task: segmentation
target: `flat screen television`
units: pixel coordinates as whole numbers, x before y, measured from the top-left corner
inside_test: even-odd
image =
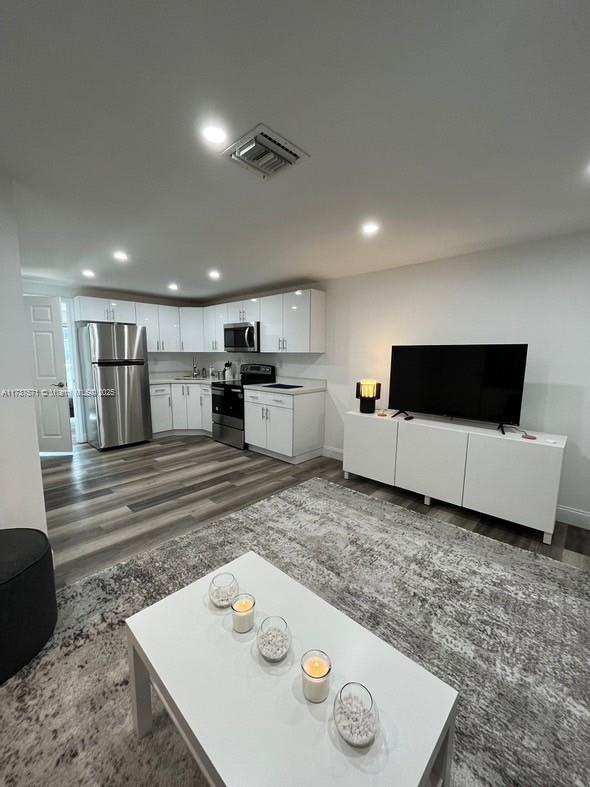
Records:
[[[389,395],[389,409],[516,425],[519,424],[528,344],[484,344],[480,345],[442,345],[392,346]]]

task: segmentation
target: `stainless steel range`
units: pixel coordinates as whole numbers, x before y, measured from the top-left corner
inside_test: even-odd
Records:
[[[240,381],[214,381],[211,386],[212,396],[212,417],[213,421],[212,432],[214,440],[242,449],[245,447],[244,436],[244,385],[274,383],[276,379],[276,371],[274,366],[263,364],[242,364]]]

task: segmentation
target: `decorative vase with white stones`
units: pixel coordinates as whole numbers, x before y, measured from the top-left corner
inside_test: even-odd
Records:
[[[350,682],[343,686],[337,694],[334,703],[334,718],[337,730],[343,739],[350,745],[354,747],[366,747],[373,743],[378,729],[378,714],[376,705],[370,692],[362,683]]]

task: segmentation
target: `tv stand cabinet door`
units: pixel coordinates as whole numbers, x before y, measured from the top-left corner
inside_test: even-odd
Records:
[[[554,531],[558,495],[564,450],[560,447],[544,445],[528,440],[470,434],[465,478],[464,505],[469,508],[549,533]]]
[[[402,488],[430,497],[457,505],[462,506],[465,465],[467,452],[468,434],[463,431],[413,423],[399,422],[395,485]]]
[[[394,485],[398,423],[389,418],[353,413],[346,413],[345,419],[343,470],[348,472],[390,485]]]

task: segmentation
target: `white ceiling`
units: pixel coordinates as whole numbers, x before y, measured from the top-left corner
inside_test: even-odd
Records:
[[[210,298],[235,292],[375,270],[590,227],[590,186],[581,173],[590,159],[590,4],[585,0],[373,0],[301,0],[297,3],[176,0],[149,3],[144,0],[3,0],[0,12],[0,158],[14,177],[24,274],[77,284],[83,268],[96,270],[98,286],[163,295],[170,280],[179,282],[179,297]],[[263,121],[306,150],[312,157],[267,183],[205,148],[194,129],[211,117],[224,121],[233,139]],[[369,241],[359,234],[359,223],[369,216],[382,222],[382,233]],[[126,248],[133,260],[125,266],[110,257],[115,248]],[[223,272],[220,282],[209,281],[205,272],[214,266]]]

